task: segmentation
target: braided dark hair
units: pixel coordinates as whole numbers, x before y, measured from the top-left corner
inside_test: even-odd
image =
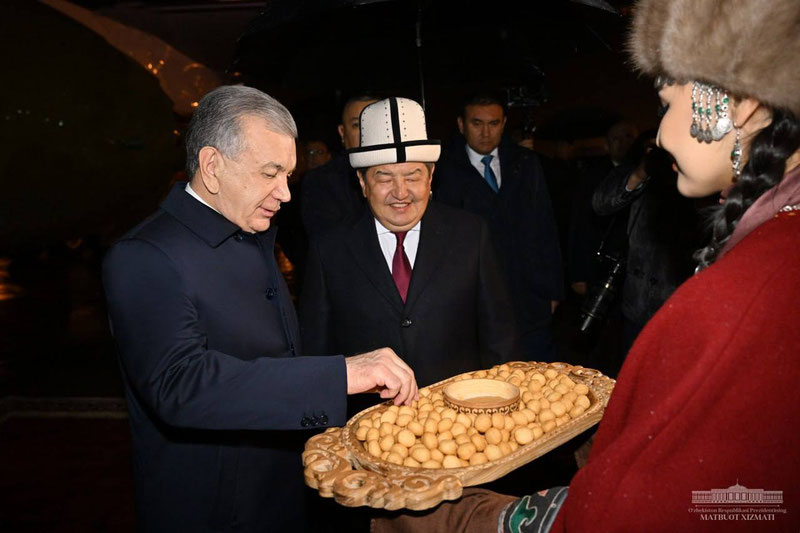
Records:
[[[730,191],[724,204],[711,208],[709,224],[712,239],[709,244],[695,253],[694,257],[698,264],[698,269],[704,269],[714,262],[746,210],[765,192],[779,183],[784,176],[786,160],[800,147],[800,120],[787,110],[774,109],[771,124],[763,129],[754,137],[749,149],[749,159],[735,185]]]

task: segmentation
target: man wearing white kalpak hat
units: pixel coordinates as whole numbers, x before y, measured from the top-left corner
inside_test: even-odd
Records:
[[[507,289],[483,220],[473,214],[431,201],[431,183],[435,164],[440,154],[440,142],[427,139],[424,111],[416,101],[390,97],[367,106],[360,115],[360,147],[349,150],[349,162],[356,170],[370,209],[359,221],[334,228],[311,244],[300,310],[301,328],[306,354],[356,353],[380,346],[390,346],[412,367],[419,385],[426,385],[462,372],[477,369],[514,359],[518,345]]]

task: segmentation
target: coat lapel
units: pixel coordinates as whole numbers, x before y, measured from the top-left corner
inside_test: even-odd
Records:
[[[439,264],[447,254],[448,240],[450,229],[441,219],[441,215],[435,202],[431,201],[422,220],[421,233],[408,293],[405,308],[411,310],[438,268]]]
[[[399,310],[403,309],[403,303],[390,272],[387,266],[379,244],[373,215],[368,211],[353,227],[352,234],[354,238],[348,240],[347,245],[357,264],[379,293],[393,306]],[[413,274],[411,284],[413,287]]]
[[[518,171],[509,151],[504,146],[502,141],[498,148],[498,155],[500,160],[501,170],[501,186],[498,195],[507,192],[516,190],[515,184],[518,178]]]

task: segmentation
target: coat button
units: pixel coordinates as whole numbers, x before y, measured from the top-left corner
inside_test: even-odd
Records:
[[[268,288],[265,294],[266,299],[271,300],[273,299],[276,293],[276,292],[274,288]]]
[[[324,414],[319,417],[319,422],[324,425],[326,425],[328,422],[328,417]]]
[[[308,416],[304,416],[301,420],[301,426],[304,427],[308,427],[310,424],[311,426],[311,421]]]
[[[405,328],[406,328],[410,327],[413,323],[413,321],[409,318],[404,318],[401,323],[401,326]]]
[[[241,233],[237,232],[234,236],[234,239],[238,242],[242,242],[244,237],[243,236]]]

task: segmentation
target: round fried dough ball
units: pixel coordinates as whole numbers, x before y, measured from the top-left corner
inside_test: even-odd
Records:
[[[391,410],[387,410],[381,415],[380,419],[382,423],[387,422],[391,424],[395,423],[397,419],[397,412]]]
[[[485,434],[485,438],[488,444],[497,444],[502,441],[502,434],[500,430],[492,426]]]
[[[445,440],[440,442],[438,448],[445,456],[450,455],[455,455],[457,448],[457,443],[453,440]]]
[[[525,425],[529,422],[526,416],[522,411],[515,411],[511,413],[511,417],[515,425]]]
[[[477,452],[476,447],[471,443],[467,443],[460,445],[457,449],[457,455],[460,459],[469,461],[470,457]]]
[[[413,458],[409,456],[404,459],[403,464],[404,466],[417,468],[420,467],[420,463],[416,460]]]
[[[575,403],[575,405],[584,407],[584,409],[588,409],[590,407],[591,403],[588,397],[589,396],[583,395],[579,395],[576,399],[574,403]]]
[[[442,468],[442,464],[438,461],[432,460],[428,460],[421,464],[422,468],[431,469],[440,469]]]
[[[569,415],[572,418],[576,418],[582,415],[585,411],[583,407],[579,405],[576,405],[570,410]]]
[[[454,441],[455,439],[456,444],[459,445],[471,442],[471,438],[467,435],[465,434],[462,434],[455,436]]]
[[[390,450],[395,443],[395,438],[391,435],[385,435],[380,439],[379,443],[381,450],[386,451]]]
[[[479,432],[484,433],[490,428],[492,427],[492,417],[484,413],[477,416],[475,421],[474,426]]]
[[[479,434],[472,436],[470,440],[475,447],[478,452],[483,452],[486,447],[487,443],[485,437]]]
[[[394,453],[400,456],[404,459],[408,457],[409,453],[408,448],[403,445],[399,443],[395,443],[390,449],[390,453]]]
[[[554,420],[556,417],[554,413],[549,409],[544,409],[539,413],[538,417],[539,423],[543,423],[547,421]]]
[[[518,444],[523,446],[530,443],[534,440],[533,431],[526,427],[519,427],[513,432],[514,439]]]
[[[502,457],[503,455],[500,449],[497,445],[493,444],[488,444],[485,449],[484,453],[489,461],[493,461],[498,459]]]
[[[505,416],[500,413],[493,413],[491,417],[492,422],[492,426],[498,429],[501,429],[505,427]]]
[[[445,468],[460,468],[462,465],[461,460],[457,456],[453,455],[445,455],[441,465]]]
[[[421,440],[423,445],[430,450],[438,448],[438,439],[436,434],[427,432],[422,435]]]
[[[451,431],[446,431],[441,433],[437,434],[437,440],[440,442],[444,440],[451,440],[455,439]]]
[[[560,417],[564,415],[567,411],[563,403],[559,401],[556,401],[550,404],[550,409],[556,417]]]
[[[420,447],[412,450],[410,456],[412,457],[421,464],[431,459],[431,455],[430,450],[424,447]]]
[[[367,432],[366,441],[372,440],[377,440],[381,437],[379,429],[375,428],[369,428]]]
[[[424,433],[434,433],[434,434],[438,432],[438,421],[430,417],[426,419],[423,427]]]
[[[404,429],[398,433],[397,438],[397,442],[398,442],[407,448],[409,448],[415,444],[416,438],[414,434],[408,429]]]
[[[411,431],[416,437],[421,437],[424,432],[424,426],[416,420],[413,420],[408,424],[407,429]]]
[[[377,440],[371,440],[373,441],[368,441],[367,446],[367,450],[369,454],[379,458],[382,455],[383,451],[380,446]]]
[[[474,466],[488,463],[488,459],[484,453],[478,452],[470,456],[469,463],[472,466]]]
[[[454,424],[454,419],[448,418],[444,418],[444,416],[440,422],[439,420],[438,427],[438,432],[442,433],[442,432],[450,430]]]

